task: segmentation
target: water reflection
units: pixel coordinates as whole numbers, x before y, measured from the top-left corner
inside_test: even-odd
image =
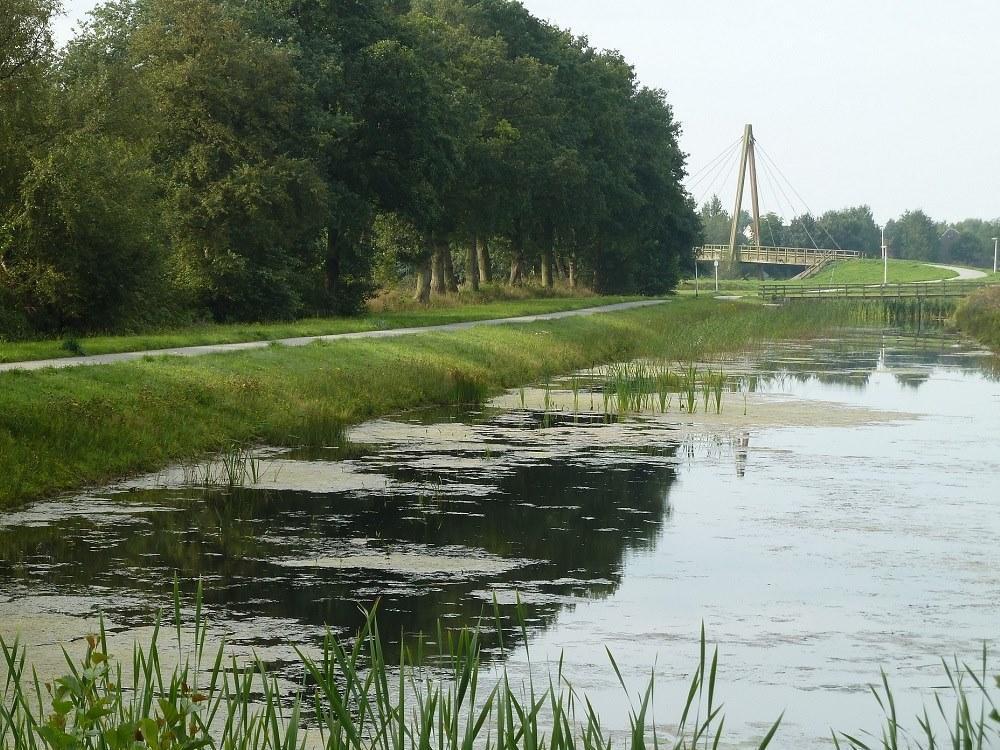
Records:
[[[675,477],[674,445],[647,452],[606,448],[569,451],[559,459],[527,461],[524,454],[539,447],[529,436],[535,425],[530,419],[520,446],[505,451],[488,473],[456,469],[481,448],[418,451],[368,455],[358,463],[358,472],[389,476],[398,486],[435,487],[434,492],[403,495],[375,491],[313,492],[246,489],[146,489],[91,498],[82,505],[40,507],[9,519],[0,528],[0,576],[5,594],[129,589],[159,602],[175,572],[189,592],[197,579],[204,580],[206,603],[231,617],[288,619],[308,627],[353,630],[361,623],[360,607],[371,607],[378,599],[384,633],[433,633],[442,617],[452,626],[473,626],[484,613],[492,618],[493,595],[519,591],[527,621],[543,627],[577,600],[610,595],[620,585],[625,552],[650,548],[670,514],[668,494]],[[496,558],[511,565],[457,572],[343,564],[356,558],[360,549],[368,559],[401,554],[405,562],[442,554],[460,558]],[[333,567],[288,564],[322,559],[340,561]],[[497,437],[489,422],[478,427],[481,438]],[[509,423],[502,437],[511,438]]]

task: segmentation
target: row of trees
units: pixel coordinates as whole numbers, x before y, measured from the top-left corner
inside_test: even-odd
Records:
[[[548,286],[560,275],[605,291],[662,292],[672,287],[699,237],[694,204],[681,186],[685,160],[677,145],[678,126],[662,91],[639,87],[632,68],[618,53],[597,51],[584,40],[537,19],[515,0],[112,0],[100,6],[64,50],[54,51],[50,31],[58,0],[5,0],[0,35],[0,332],[112,328],[206,314],[218,320],[272,318],[358,310],[379,282],[414,275],[420,300],[463,283],[473,288],[501,272],[514,285],[532,274]]]
[[[992,264],[994,250],[993,237],[1000,237],[1000,219],[992,221],[969,219],[957,222],[935,222],[921,210],[909,211],[885,224],[885,239],[892,257],[986,267]],[[880,256],[882,235],[869,207],[861,206],[828,211],[816,218],[807,213],[795,216],[788,222],[773,212],[761,216],[761,244],[776,246],[838,248],[849,250],[857,250],[868,256]],[[703,226],[705,242],[712,244],[729,244],[732,218],[715,195],[699,209],[699,218]],[[744,210],[739,217],[738,230],[744,238],[750,236],[751,216]]]

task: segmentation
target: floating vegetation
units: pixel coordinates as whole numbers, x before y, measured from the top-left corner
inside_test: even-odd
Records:
[[[110,652],[103,620],[98,634],[88,636],[86,654],[78,664],[66,656],[66,674],[43,687],[27,673],[25,648],[0,641],[0,653],[9,672],[0,697],[0,746],[10,750],[73,749],[88,750],[235,748],[246,750],[295,750],[306,746],[310,735],[319,741],[316,746],[346,750],[463,750],[611,750],[616,746],[591,703],[573,688],[561,668],[540,688],[532,680],[517,685],[503,670],[492,686],[483,689],[480,629],[438,630],[433,673],[416,666],[423,654],[402,647],[399,669],[388,664],[376,617],[371,612],[353,641],[343,641],[328,631],[315,658],[296,648],[304,684],[290,696],[282,694],[277,677],[258,657],[246,664],[226,655],[224,642],[210,650],[207,623],[202,612],[200,588],[195,610],[192,642],[185,642],[178,587],[175,582],[173,629],[177,654],[189,655],[168,673],[169,648],[161,648],[159,618],[148,646],[134,645],[130,676]],[[718,746],[725,724],[716,687],[718,653],[708,654],[703,628],[699,661],[673,734],[678,748]],[[634,701],[609,650],[609,661],[630,707],[631,730],[623,745],[631,750],[643,750],[665,741],[653,719],[653,678]],[[758,746],[766,749],[779,727],[780,716]],[[527,641],[525,621],[519,603],[514,617]],[[497,632],[502,634],[500,607],[494,602]]]
[[[723,747],[725,722],[718,684],[718,649],[709,650],[703,625],[698,645],[698,660],[669,738],[661,736],[660,721],[654,721],[654,677],[633,697],[612,652],[608,650],[609,667],[623,691],[622,700],[629,708],[629,730],[621,741],[614,740],[590,701],[572,685],[560,659],[556,672],[539,686],[533,678],[517,684],[504,669],[484,687],[481,629],[437,629],[434,654],[424,653],[430,645],[418,640],[416,653],[402,646],[398,669],[389,663],[375,613],[369,613],[354,639],[342,640],[328,630],[315,657],[296,647],[297,667],[304,677],[298,688],[282,690],[277,676],[258,657],[242,661],[226,653],[226,642],[211,642],[199,584],[191,630],[184,621],[178,584],[175,580],[172,624],[157,620],[148,645],[134,644],[130,664],[122,664],[110,651],[103,619],[98,633],[86,636],[86,653],[78,663],[66,653],[66,674],[44,685],[28,671],[26,648],[0,639],[0,657],[7,674],[0,692],[0,747],[12,750],[113,750],[223,748],[250,750],[295,750],[311,745],[342,750],[471,750],[603,750],[669,747],[679,750]],[[882,671],[880,687],[870,689],[886,717],[880,731],[832,732],[833,747],[858,750],[949,747],[982,750],[1000,740],[1000,718],[989,693],[984,646],[982,668],[944,664],[948,682],[944,694],[935,694],[933,712],[925,706],[912,731],[902,725],[887,677]],[[779,731],[783,714],[768,727],[757,747],[766,750]],[[512,616],[527,644],[527,628],[519,597]],[[504,653],[501,608],[494,599],[495,632]],[[160,647],[160,635],[171,632],[176,644]],[[168,671],[172,653],[178,654],[178,665]]]

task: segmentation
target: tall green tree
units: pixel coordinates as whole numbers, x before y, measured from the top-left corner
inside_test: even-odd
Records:
[[[890,247],[890,254],[896,257],[918,260],[935,261],[940,259],[940,248],[939,233],[933,221],[922,210],[906,211],[899,219],[888,222],[885,229],[886,240]]]
[[[864,204],[856,207],[827,211],[818,220],[821,238],[823,242],[833,242],[842,249],[859,251],[866,255],[878,255],[880,251],[881,235],[880,229],[875,222],[870,208]]]

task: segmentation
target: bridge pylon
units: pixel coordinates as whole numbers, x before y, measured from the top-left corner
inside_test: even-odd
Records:
[[[732,217],[728,254],[721,265],[723,273],[728,276],[735,276],[739,271],[740,255],[738,239],[739,221],[742,208],[744,187],[746,182],[747,172],[749,167],[751,192],[753,237],[752,246],[760,248],[760,222],[759,199],[753,131],[752,124],[746,124],[744,132],[734,211]]]

